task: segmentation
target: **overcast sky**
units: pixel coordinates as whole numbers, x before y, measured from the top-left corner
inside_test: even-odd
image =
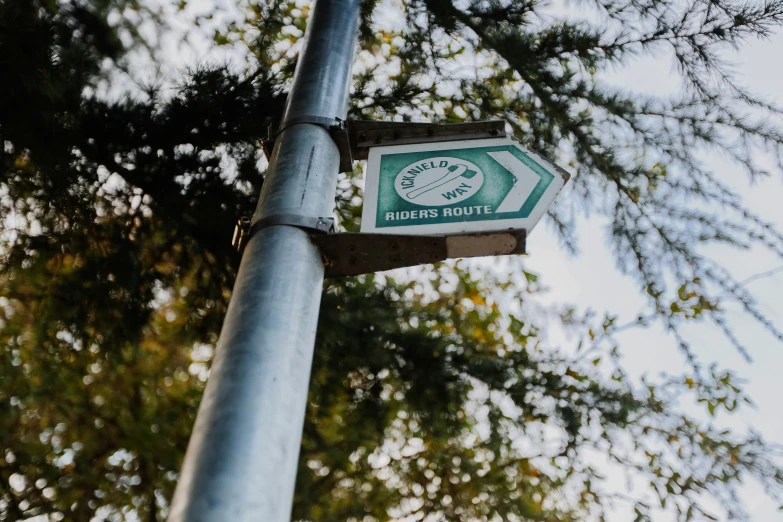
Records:
[[[581,253],[576,257],[570,257],[559,247],[554,235],[541,224],[528,240],[528,266],[540,274],[550,289],[545,300],[572,303],[599,311],[619,312],[630,321],[645,303],[637,283],[617,272],[613,257],[607,248],[606,222],[582,219],[579,230]],[[783,442],[783,416],[780,409],[783,396],[783,346],[756,322],[734,307],[729,316],[736,333],[749,347],[753,362],[747,363],[715,327],[692,326],[685,329],[687,339],[703,362],[718,361],[721,367],[734,370],[747,381],[745,389],[757,404],[755,409],[746,407],[734,415],[719,414],[716,422],[743,433],[750,427],[757,429],[770,441]],[[777,272],[748,283],[748,287],[759,300],[760,308],[779,327],[783,327],[783,260],[759,249],[743,251],[727,248],[710,248],[709,252],[727,267],[738,280],[771,271]],[[643,330],[631,330],[619,336],[625,365],[631,373],[654,375],[661,371],[677,372],[683,369],[684,359],[670,336],[654,328]],[[783,70],[778,66],[783,48],[783,34],[778,34],[768,41],[753,42],[733,57],[739,76],[748,87],[783,106]],[[744,196],[746,204],[762,218],[774,223],[783,231],[783,172],[751,187],[743,171],[723,158],[705,158],[724,181]],[[673,77],[671,63],[663,57],[639,61],[611,75],[611,80],[638,92],[661,93],[671,89]],[[777,504],[767,497],[758,484],[749,482],[743,494],[753,522],[770,522],[783,520]],[[633,520],[631,510],[617,513],[611,519],[616,522]],[[568,198],[567,190],[559,197]],[[656,522],[669,517],[656,517]]]

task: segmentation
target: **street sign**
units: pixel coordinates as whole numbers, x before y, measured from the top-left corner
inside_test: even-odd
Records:
[[[522,229],[531,230],[550,206],[569,177],[567,172],[508,138],[502,138],[373,147],[369,153],[365,186],[365,196],[361,232],[422,235]]]

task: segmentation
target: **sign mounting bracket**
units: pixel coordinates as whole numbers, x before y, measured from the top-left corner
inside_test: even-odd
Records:
[[[328,235],[311,235],[311,240],[320,250],[325,268],[325,277],[345,277],[438,262],[453,258],[464,258],[501,255],[525,254],[526,230],[521,229],[451,235],[409,235],[358,233],[343,233]]]
[[[437,262],[452,258],[464,258],[499,255],[525,254],[526,230],[516,229],[453,235],[412,235],[357,233],[332,233],[334,225],[332,218],[305,218],[286,214],[272,216],[255,224],[259,227],[251,227],[249,217],[240,218],[235,230],[232,245],[241,253],[253,232],[266,226],[283,224],[300,228],[306,231],[320,252],[325,266],[325,277],[346,277]]]
[[[495,120],[449,124],[440,124],[408,122],[369,121],[354,120],[345,122],[352,156],[355,160],[368,160],[369,149],[373,147],[422,143],[454,141],[474,139],[507,137],[506,122],[502,120]]]
[[[335,118],[326,118],[315,116],[302,116],[286,123],[286,125],[275,132],[270,125],[268,138],[262,140],[262,148],[267,158],[271,158],[272,150],[277,137],[283,130],[297,124],[307,123],[321,126],[328,130],[340,152],[340,172],[351,171],[353,160],[367,160],[370,147],[465,140],[469,139],[496,138],[507,137],[504,120],[495,120],[449,124],[438,124],[415,122],[398,122],[355,120],[345,121]]]

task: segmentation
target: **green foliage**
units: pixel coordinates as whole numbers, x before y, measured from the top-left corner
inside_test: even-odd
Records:
[[[721,49],[769,32],[783,17],[782,3],[596,1],[600,22],[553,22],[539,16],[538,2],[454,2],[412,0],[401,3],[404,27],[385,26],[384,4],[365,1],[351,117],[451,121],[503,117],[524,143],[566,161],[576,173],[570,204],[610,218],[614,251],[621,269],[635,277],[651,304],[633,323],[535,304],[542,285],[520,259],[509,260],[510,276],[443,263],[407,279],[370,276],[325,283],[294,511],[296,520],[389,520],[410,514],[418,520],[582,520],[601,517],[616,502],[632,502],[638,520],[649,520],[661,507],[681,520],[744,517],[737,493],[742,480],[752,476],[778,499],[783,481],[778,451],[755,434],[742,437],[679,413],[683,399],[699,403],[713,417],[750,402],[734,373],[696,361],[678,331],[685,321],[712,321],[743,349],[726,322],[723,301],[734,300],[780,337],[778,331],[757,311],[751,295],[714,261],[701,254],[701,244],[761,245],[783,255],[783,237],[751,213],[691,153],[698,146],[727,152],[754,177],[766,174],[755,161],[755,144],[779,153],[783,139],[774,119],[779,110],[739,88],[719,58]],[[246,72],[211,66],[185,71],[172,93],[152,86],[136,96],[109,99],[95,94],[98,82],[132,70],[126,53],[146,44],[127,22],[109,23],[115,13],[146,8],[144,3],[114,0],[71,2],[10,0],[0,3],[0,205],[3,209],[0,296],[0,519],[15,520],[42,514],[54,520],[161,519],[165,516],[239,262],[227,241],[236,218],[250,211],[261,183],[259,145],[280,118],[310,7],[287,2],[248,3],[244,22],[216,30],[216,46],[245,42],[254,66]],[[624,373],[615,335],[627,328],[642,328],[659,321],[677,338],[690,363],[683,374],[639,381]],[[673,54],[687,89],[674,99],[648,98],[608,89],[597,79],[607,67],[664,47]],[[361,208],[360,172],[341,178],[336,199],[343,227],[356,230]],[[602,470],[613,466],[647,482],[647,493],[614,491],[604,483]],[[563,207],[549,215],[567,247],[575,248],[573,222]],[[576,339],[577,349],[549,347],[538,332],[563,327]],[[459,72],[466,56],[476,63],[469,73]],[[710,499],[717,499],[725,512],[709,513]]]

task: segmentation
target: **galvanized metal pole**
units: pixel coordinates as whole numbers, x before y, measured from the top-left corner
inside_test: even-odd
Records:
[[[288,522],[290,518],[324,269],[319,253],[303,230],[280,224],[259,230],[246,246],[209,379],[199,411],[169,515],[168,522]],[[301,122],[311,116],[330,118],[346,116],[351,67],[357,38],[360,0],[318,0],[310,19],[305,45],[300,57],[281,128],[294,121]],[[299,123],[285,128],[276,142],[254,220],[282,213],[311,217],[332,216],[340,153],[327,130],[315,124]]]

